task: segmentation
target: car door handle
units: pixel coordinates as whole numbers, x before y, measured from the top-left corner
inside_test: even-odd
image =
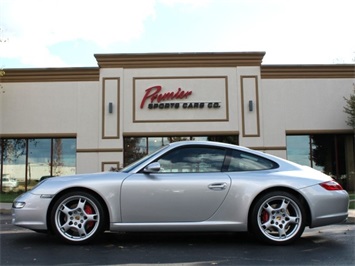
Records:
[[[208,188],[212,190],[222,190],[226,189],[227,185],[226,183],[215,183],[208,185]]]

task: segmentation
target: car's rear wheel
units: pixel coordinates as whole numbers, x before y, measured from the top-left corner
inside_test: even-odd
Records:
[[[259,198],[252,209],[251,218],[251,222],[252,230],[258,238],[268,243],[279,245],[288,244],[299,238],[302,234],[305,228],[305,212],[301,202],[299,199],[290,193],[281,191],[274,191],[266,194]]]
[[[99,201],[95,197],[88,193],[80,191],[76,192],[70,192],[60,197],[55,203],[52,209],[50,218],[52,227],[57,235],[62,239],[67,242],[75,244],[83,244],[88,242],[95,238],[98,234],[103,233],[105,221],[104,222],[105,217],[103,209]]]

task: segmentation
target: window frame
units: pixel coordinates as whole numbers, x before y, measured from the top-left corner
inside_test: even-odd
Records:
[[[225,165],[225,172],[255,172],[272,170],[276,169],[280,167],[279,164],[274,161],[264,157],[252,153],[237,149],[229,149],[230,151],[227,156],[228,157],[227,162],[228,164]],[[233,171],[229,170],[230,168],[233,156],[233,152],[238,152],[240,155],[251,158],[256,158],[258,162],[258,160],[264,161],[269,163],[273,166],[267,168],[257,169],[251,169],[239,170]]]
[[[176,174],[195,173],[219,173],[223,172],[224,167],[226,160],[228,149],[223,147],[218,147],[210,145],[200,145],[192,144],[185,146],[176,148],[164,154],[155,160],[153,161],[155,162],[159,162],[163,157],[175,152],[178,152],[185,149],[191,149],[196,148],[214,150],[218,150],[223,151],[224,155],[223,154],[223,159],[221,165],[220,170],[216,171],[181,171],[173,172],[175,171],[161,172],[157,172],[157,174]],[[189,168],[192,169],[192,167]]]

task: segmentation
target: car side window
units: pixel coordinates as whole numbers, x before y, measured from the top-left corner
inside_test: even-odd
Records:
[[[233,150],[231,156],[230,161],[228,169],[229,172],[238,171],[252,171],[265,170],[277,168],[278,166],[275,162],[250,153],[239,151]]]
[[[160,163],[161,168],[159,172],[169,173],[169,172],[173,173],[194,172],[198,173],[205,172],[220,172],[222,168],[224,162],[225,154],[225,149],[219,149],[207,147],[187,147],[176,149],[166,154],[157,161]]]

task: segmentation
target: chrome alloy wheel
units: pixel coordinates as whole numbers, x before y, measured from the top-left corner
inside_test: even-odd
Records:
[[[76,195],[66,195],[59,200],[55,206],[53,215],[55,228],[58,234],[66,240],[70,242],[86,242],[100,231],[101,217],[100,210],[101,208],[98,202],[91,196],[85,193],[76,193]]]
[[[288,244],[299,238],[302,234],[305,228],[305,220],[306,220],[304,207],[301,199],[290,193],[283,191],[274,191],[266,194],[257,200],[253,208],[251,215],[251,223],[252,229],[256,236],[262,240],[271,244],[280,245]]]
[[[302,222],[302,214],[300,209],[298,205],[291,199],[287,197],[283,196],[276,196],[268,199],[263,202],[260,207],[257,214],[258,220],[258,225],[261,231],[265,236],[271,240],[276,241],[284,241],[292,238],[300,229]]]

